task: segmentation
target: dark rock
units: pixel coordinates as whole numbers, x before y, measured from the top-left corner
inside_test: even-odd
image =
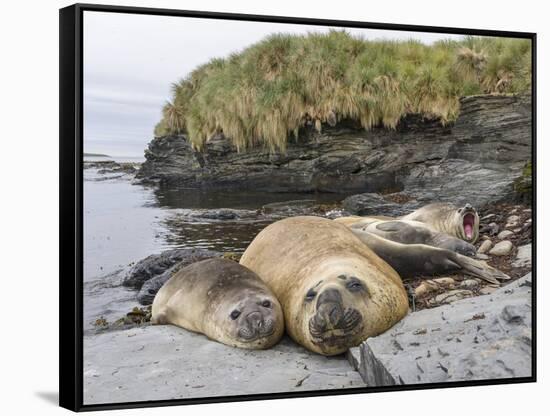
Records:
[[[123,286],[140,289],[145,282],[157,276],[161,275],[180,262],[185,265],[208,258],[219,256],[220,254],[210,250],[193,248],[195,249],[175,249],[165,251],[159,254],[151,255],[140,261],[131,268],[123,279]]]
[[[405,191],[421,204],[436,201],[447,201],[459,204],[468,202],[476,206],[515,196],[514,181],[521,176],[528,177],[523,168],[531,157],[531,96],[490,95],[462,98],[460,115],[453,125],[442,126],[440,122],[413,115],[404,117],[395,130],[380,128],[365,131],[356,123],[344,120],[333,126],[324,126],[321,135],[312,128],[301,130],[299,139],[289,141],[286,153],[272,153],[262,148],[254,148],[238,153],[231,143],[221,135],[213,137],[205,146],[202,152],[195,151],[184,135],[154,138],[145,153],[146,159],[137,176],[142,182],[175,184],[189,187],[247,189],[276,192],[384,193]]]
[[[313,199],[306,199],[302,200],[294,200],[272,203],[264,205],[261,210],[263,214],[269,214],[292,215],[302,215],[307,213],[313,209],[318,205],[317,201]]]
[[[359,351],[349,355],[368,386],[378,386],[400,384],[433,383],[452,381],[481,380],[515,377],[527,377],[531,375],[532,351],[531,318],[532,310],[531,273],[524,277],[487,295],[460,300],[448,305],[412,313],[384,334],[368,339],[360,345]],[[406,346],[399,349],[395,345]]]
[[[256,211],[246,210],[241,210],[226,208],[221,208],[219,209],[209,209],[199,210],[195,209],[190,211],[184,215],[189,218],[199,219],[218,220],[235,220],[239,219],[252,218],[256,217]]]
[[[364,216],[371,215],[381,215],[396,216],[403,215],[408,212],[410,212],[410,209],[405,209],[402,205],[389,201],[379,194],[371,193],[364,193],[362,194],[353,195],[344,199],[343,203],[343,207],[352,214]]]

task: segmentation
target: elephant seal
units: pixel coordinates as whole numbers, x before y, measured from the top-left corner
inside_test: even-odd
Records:
[[[278,221],[263,229],[254,239],[241,257],[240,263],[254,271],[264,280],[280,301],[284,312],[286,329],[291,338],[309,350],[324,355],[334,355],[342,353],[367,338],[384,332],[405,316],[408,311],[408,300],[406,291],[400,278],[394,270],[356,237],[348,227],[328,219],[306,216],[297,216]]]
[[[437,231],[459,238],[472,244],[476,242],[479,236],[479,217],[477,211],[469,204],[459,208],[452,204],[448,203],[432,203],[416,210],[411,213],[400,218],[402,220],[410,220],[424,223],[431,228]]]
[[[364,221],[352,224],[350,228],[356,236],[379,256],[391,265],[399,274],[403,278],[421,275],[421,276],[443,274],[454,272],[461,272],[481,278],[493,284],[498,284],[500,280],[509,280],[509,276],[483,262],[467,257],[475,252],[475,248],[463,240],[441,233],[435,232],[420,223],[412,221],[393,220],[389,221],[365,219]]]
[[[355,230],[361,230],[370,232],[389,240],[404,244],[423,244],[434,247],[450,250],[463,255],[471,257],[476,256],[476,250],[475,246],[461,239],[441,232],[435,231],[427,226],[423,223],[416,221],[411,221],[391,219],[387,220],[377,219],[377,217],[366,217],[361,221],[353,223],[349,227]]]
[[[278,342],[284,331],[284,320],[280,303],[262,280],[251,270],[233,261],[219,258],[214,258],[197,262],[180,269],[166,282],[155,296],[152,307],[152,324],[173,324],[205,335],[209,338],[231,346],[249,349],[266,349]]]

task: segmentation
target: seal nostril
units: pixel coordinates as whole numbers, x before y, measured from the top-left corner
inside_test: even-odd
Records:
[[[331,325],[335,326],[340,320],[342,315],[341,312],[340,308],[338,306],[334,306],[330,311],[329,314],[329,318]]]

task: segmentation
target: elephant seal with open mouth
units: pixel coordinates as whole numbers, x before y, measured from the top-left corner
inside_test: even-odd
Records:
[[[239,262],[257,273],[277,296],[283,308],[287,333],[298,343],[310,350],[325,355],[334,355],[342,353],[369,337],[377,335],[387,330],[408,313],[408,300],[406,291],[400,278],[394,270],[356,237],[349,228],[334,221],[317,217],[299,216],[281,220],[270,225],[260,232],[251,243]]]
[[[195,332],[201,333],[214,340],[231,346],[249,349],[263,349],[271,347],[279,341],[284,331],[284,320],[280,303],[264,282],[252,271],[236,262],[219,258],[213,258],[194,263],[181,269],[166,282],[155,296],[152,307],[152,324],[173,324]]]
[[[400,218],[402,220],[407,220],[416,221],[424,223],[429,227],[437,231],[459,238],[472,244],[476,242],[479,236],[479,217],[477,212],[469,203],[462,207],[458,207],[449,203],[432,203],[416,210],[411,213]]]

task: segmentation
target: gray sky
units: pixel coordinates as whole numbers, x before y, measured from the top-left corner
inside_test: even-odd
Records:
[[[125,14],[86,11],[84,15],[84,151],[91,153],[104,153],[114,156],[142,156],[148,142],[152,139],[154,126],[160,119],[162,106],[170,97],[170,84],[185,76],[197,66],[215,57],[225,57],[231,53],[239,51],[273,33],[300,33],[329,31],[330,27],[273,23],[230,21],[176,17]],[[426,33],[389,31],[349,28],[349,32],[362,35],[366,39],[386,38],[395,39],[406,39],[413,38],[429,43],[442,38],[461,37],[454,35],[442,35]]]

